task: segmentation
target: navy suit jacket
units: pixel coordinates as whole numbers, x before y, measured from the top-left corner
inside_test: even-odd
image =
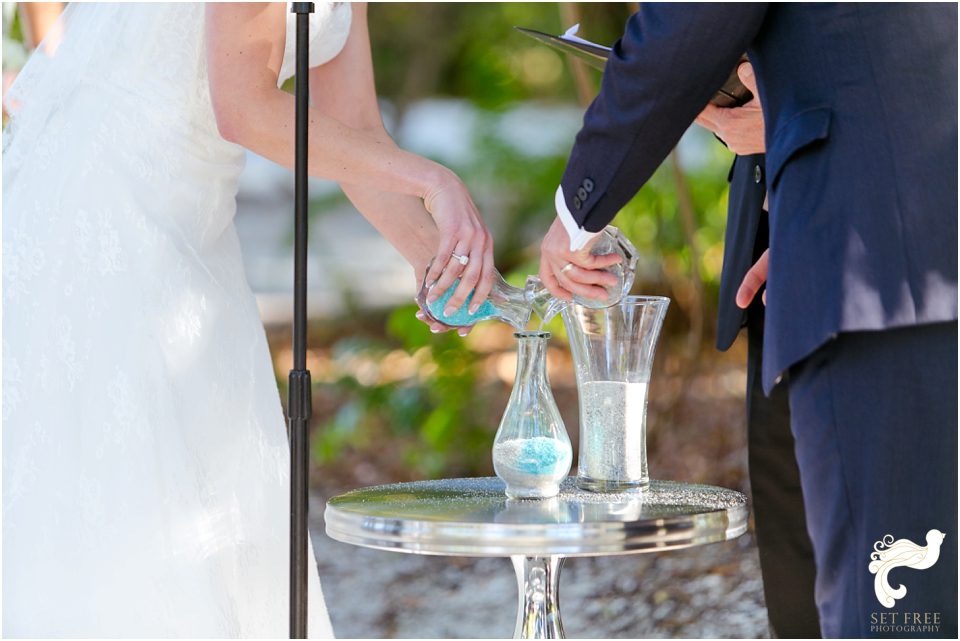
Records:
[[[764,154],[736,156],[728,177],[730,183],[723,263],[719,293],[716,345],[719,350],[725,351],[733,344],[741,328],[746,324],[747,311],[738,307],[735,302],[736,294],[745,274],[768,246],[768,227],[762,223],[767,215],[763,211],[763,204],[766,193],[765,164]]]
[[[957,6],[952,4],[673,4],[643,3],[614,47],[604,73],[601,92],[587,111],[561,183],[567,206],[577,222],[590,231],[602,229],[649,178],[746,50],[754,66],[765,117],[766,174],[770,211],[770,250],[763,372],[764,388],[769,391],[782,372],[839,332],[880,329],[957,319]]]

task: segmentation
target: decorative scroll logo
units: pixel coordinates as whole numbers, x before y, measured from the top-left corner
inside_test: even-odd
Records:
[[[893,536],[888,534],[874,544],[874,551],[870,554],[871,561],[868,566],[870,573],[875,574],[875,595],[882,606],[893,609],[897,600],[901,599],[907,594],[907,588],[902,584],[893,589],[887,580],[891,570],[898,567],[906,567],[918,570],[924,570],[933,566],[939,558],[941,545],[945,537],[944,533],[936,529],[930,529],[926,535],[926,546],[921,546],[907,539],[894,540]]]

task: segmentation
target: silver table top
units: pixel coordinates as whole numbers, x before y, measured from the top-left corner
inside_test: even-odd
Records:
[[[507,500],[501,479],[490,477],[413,482],[358,489],[330,499],[325,512],[326,532],[332,539],[360,546],[408,553],[462,556],[592,556],[647,552],[685,547],[733,539],[746,531],[748,510],[745,496],[739,492],[712,486],[654,480],[640,491],[616,494],[593,493],[577,489],[572,478],[565,479],[559,496],[547,500]]]

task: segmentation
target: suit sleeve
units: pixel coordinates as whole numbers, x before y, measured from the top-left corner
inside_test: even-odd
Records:
[[[624,36],[615,44],[605,69],[600,93],[588,109],[561,181],[562,198],[577,224],[586,231],[600,231],[651,176],[712,96],[722,85],[759,30],[767,9],[766,4],[729,4],[725,3],[683,4],[642,3],[640,11],[629,19]]]

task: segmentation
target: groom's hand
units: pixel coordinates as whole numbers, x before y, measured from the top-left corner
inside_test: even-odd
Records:
[[[607,292],[603,286],[616,287],[620,281],[604,269],[621,261],[620,256],[614,253],[596,256],[589,253],[593,242],[589,242],[585,247],[574,252],[570,250],[570,238],[561,221],[556,218],[541,244],[540,279],[553,295],[564,300],[571,300],[573,295],[596,300],[607,300]]]

